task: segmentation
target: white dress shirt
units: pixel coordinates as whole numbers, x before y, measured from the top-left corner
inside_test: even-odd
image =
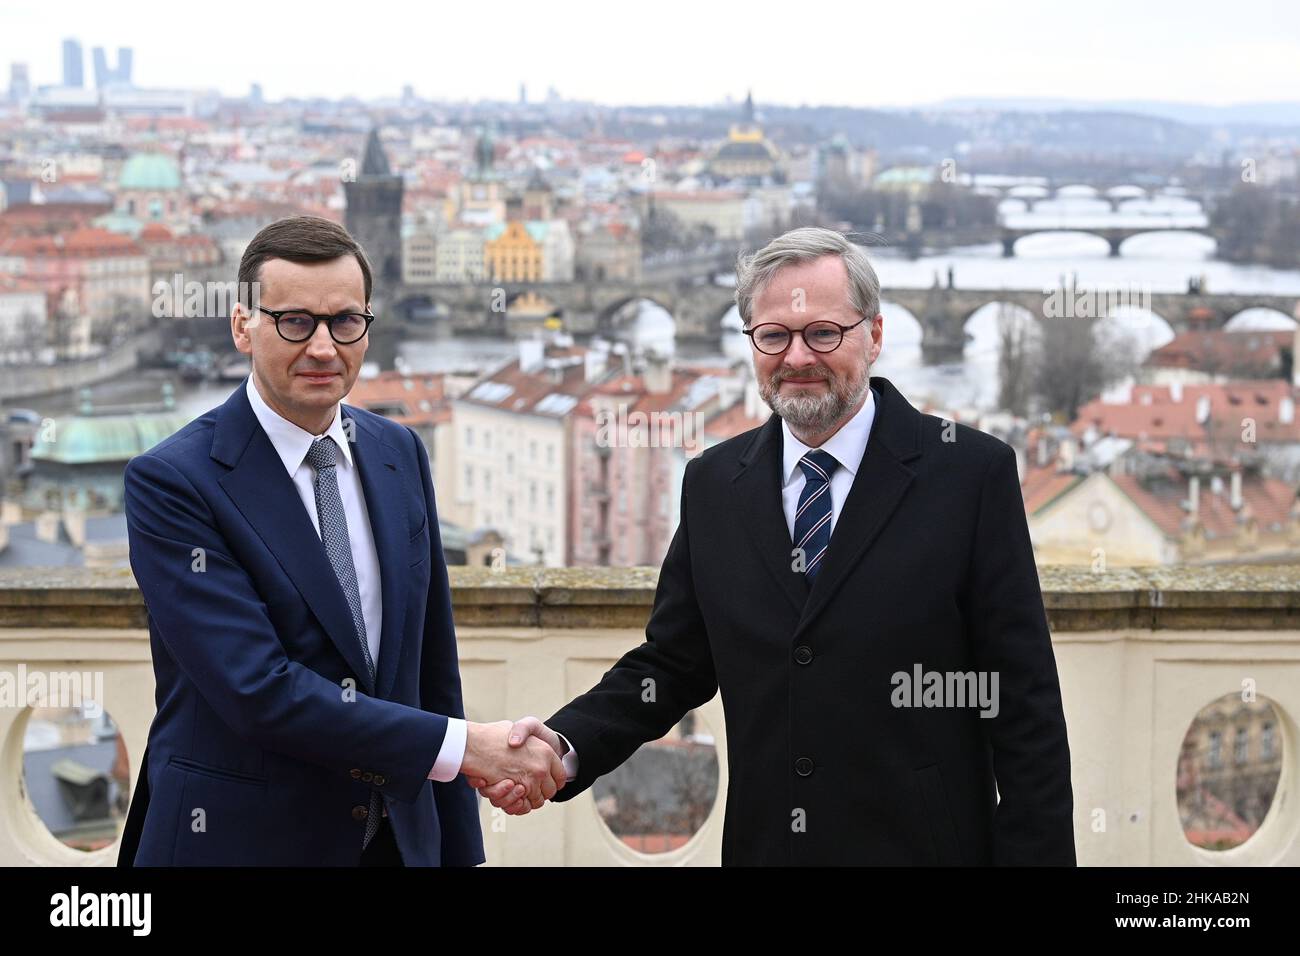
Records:
[[[309,448],[317,438],[332,437],[340,450],[336,472],[340,495],[347,523],[351,553],[356,573],[368,648],[376,669],[379,665],[382,616],[381,575],[377,552],[359,473],[337,406],[333,420],[326,432],[316,436],[284,418],[267,404],[250,375],[246,381],[247,393],[253,412],[285,467],[318,536],[320,532],[314,485],[314,469],[305,460]],[[443,782],[455,779],[463,760],[466,738],[466,721],[449,717],[447,731],[429,777]]]
[[[832,533],[865,452],[875,413],[874,393],[869,389],[861,409],[845,424],[819,447],[831,455],[840,463],[830,479]],[[796,512],[800,495],[806,483],[806,477],[798,462],[812,449],[795,436],[784,419],[781,424],[783,435],[782,501],[787,527],[793,543]]]
[[[831,525],[832,531],[864,456],[875,415],[874,393],[869,389],[861,409],[820,447],[837,459],[839,466],[831,477],[830,488],[832,507]],[[799,496],[807,480],[797,462],[812,449],[794,436],[786,422],[782,420],[783,443],[782,502],[790,538],[793,543],[795,518]],[[578,771],[578,757],[568,740],[559,734],[569,748],[562,760],[568,780],[575,779]]]

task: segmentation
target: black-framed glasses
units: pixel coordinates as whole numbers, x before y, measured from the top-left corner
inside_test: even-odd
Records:
[[[274,311],[258,306],[258,310],[272,317],[280,336],[288,342],[304,342],[313,336],[319,323],[325,321],[331,336],[337,344],[351,344],[363,338],[375,316],[370,313],[343,313],[335,315],[320,315],[301,310],[284,310]]]
[[[791,343],[793,331],[797,331],[809,349],[821,353],[832,352],[840,346],[845,333],[866,321],[865,316],[856,323],[846,326],[827,320],[815,321],[798,330],[793,330],[779,323],[763,323],[751,329],[743,329],[743,334],[750,336],[755,347],[761,352],[772,355],[784,353]]]

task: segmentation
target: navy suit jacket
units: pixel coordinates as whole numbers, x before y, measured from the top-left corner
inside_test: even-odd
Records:
[[[242,383],[226,401],[129,463],[124,477],[131,566],[146,602],[156,685],[156,711],[120,851],[119,865],[356,865],[361,855],[365,812],[373,789],[382,793],[397,844],[407,865],[474,865],[484,861],[476,794],[462,777],[444,784],[426,778],[444,739],[448,717],[464,717],[449,589],[427,452],[413,430],[361,409],[339,405],[350,430],[380,564],[383,613],[377,676],[372,687],[344,593],[291,479],[255,416]]]

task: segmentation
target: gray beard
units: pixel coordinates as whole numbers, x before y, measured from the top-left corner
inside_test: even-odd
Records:
[[[860,381],[854,382],[831,378],[827,380],[830,386],[826,393],[819,395],[782,395],[779,390],[782,379],[774,381],[775,375],[766,382],[759,385],[760,396],[776,415],[792,426],[808,432],[818,433],[829,430],[833,426],[840,423],[865,395],[869,387],[869,368],[864,371]]]

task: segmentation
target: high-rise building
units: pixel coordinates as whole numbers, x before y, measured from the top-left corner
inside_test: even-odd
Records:
[[[110,87],[128,87],[132,85],[133,52],[131,47],[119,47],[117,53],[117,62],[115,67],[110,67],[103,47],[94,47],[93,52],[93,67],[96,89],[104,89]]]
[[[379,138],[378,128],[372,128],[367,139],[359,173],[354,180],[344,182],[346,204],[345,225],[350,234],[361,244],[370,263],[377,292],[384,293],[384,286],[402,282],[402,201],[404,188],[401,176],[393,174]]]
[[[27,64],[23,63],[11,63],[9,90],[9,101],[16,103],[28,99],[31,93],[29,76]]]
[[[73,37],[64,40],[62,46],[63,68],[63,86],[68,87],[80,88],[84,86],[83,53],[81,43]]]

